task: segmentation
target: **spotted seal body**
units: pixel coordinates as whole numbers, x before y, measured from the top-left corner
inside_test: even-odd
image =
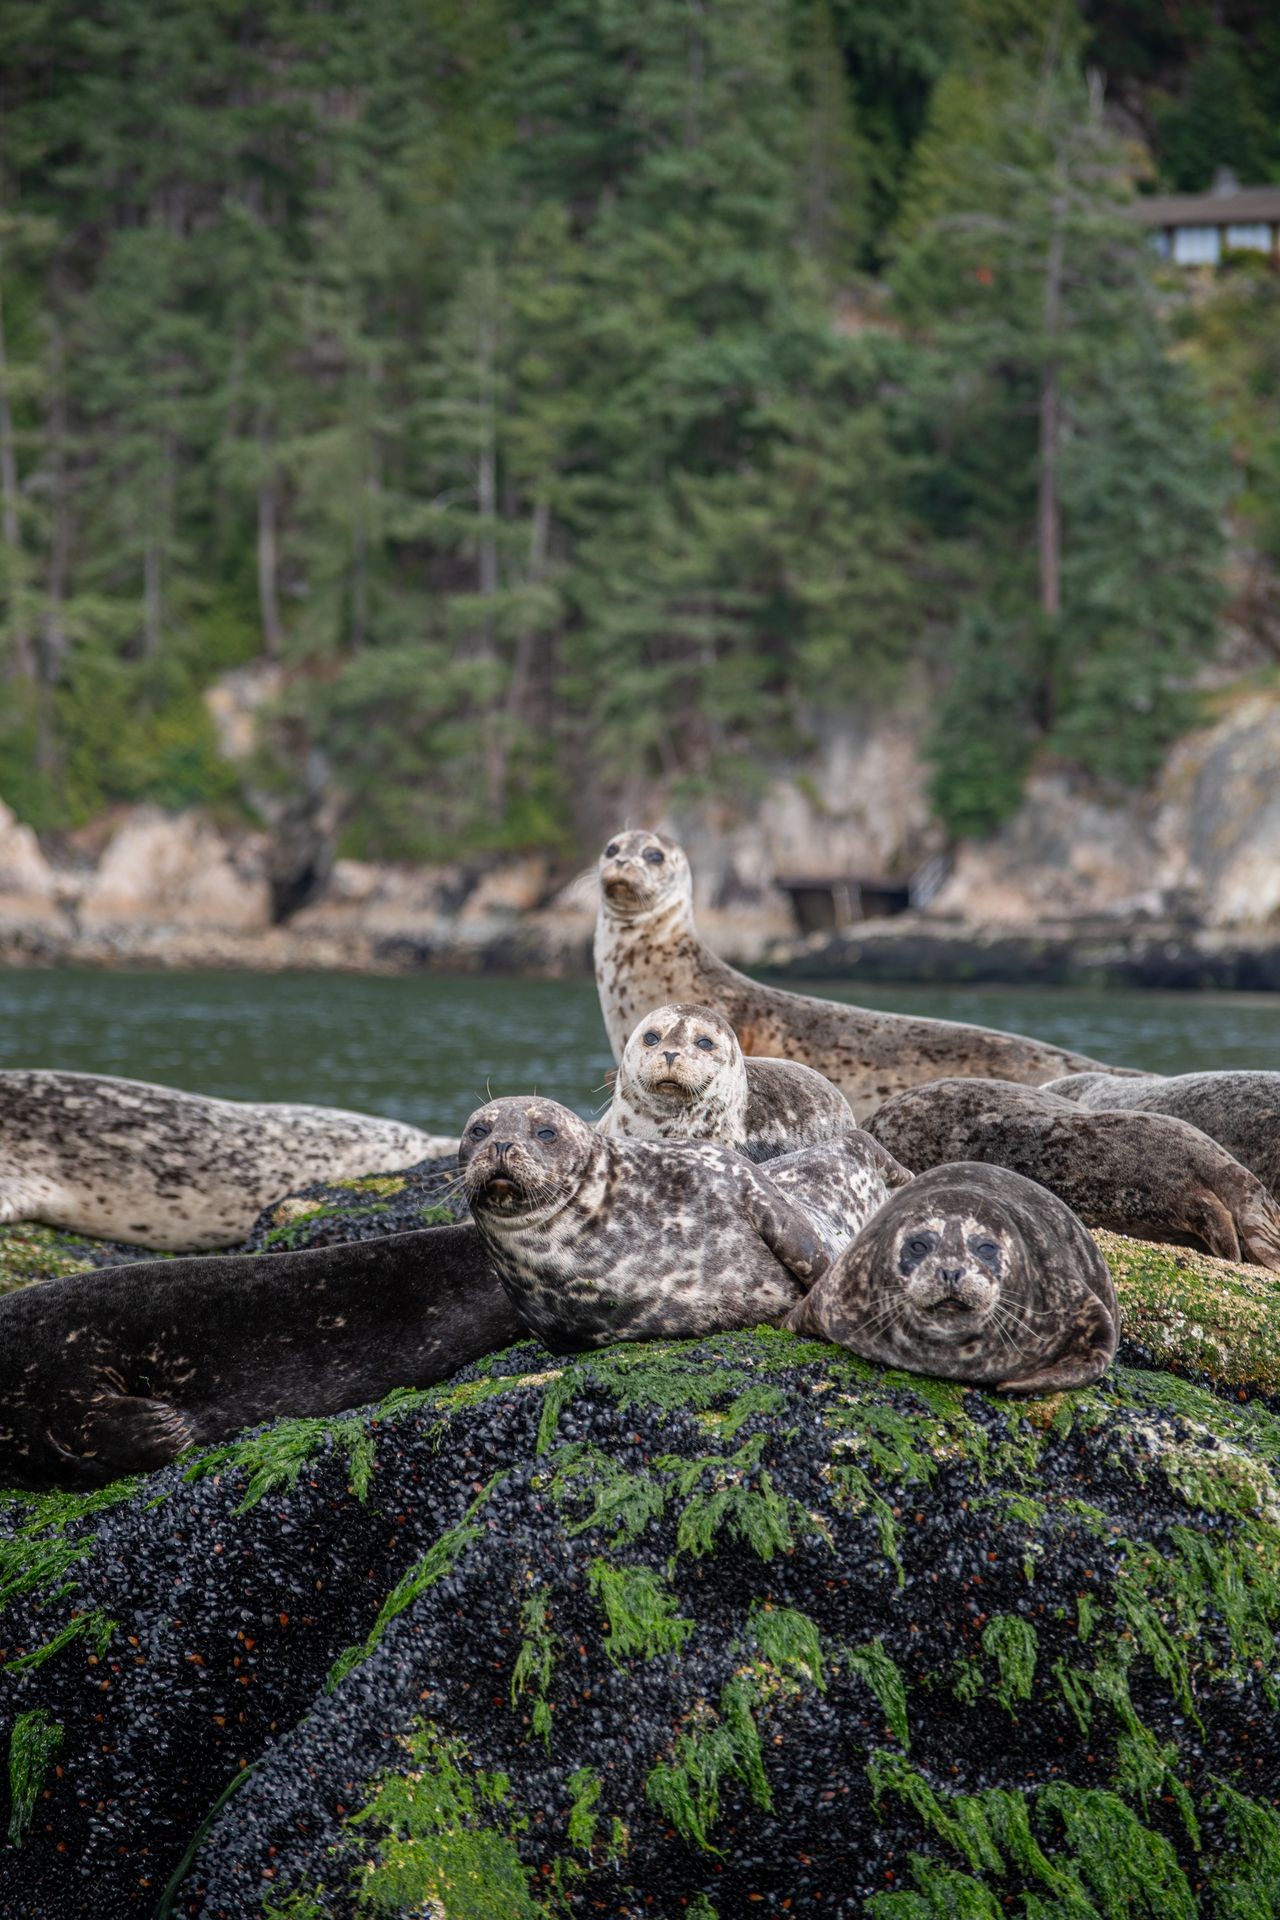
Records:
[[[422,1229],[356,1244],[274,1255],[182,1258],[60,1278],[0,1297],[0,1488],[92,1488],[129,1473],[154,1470],[189,1445],[223,1440],[248,1425],[286,1415],[325,1415],[380,1399],[397,1387],[425,1386],[524,1336],[522,1327],[473,1226]]]
[[[800,1333],[825,1338],[879,1364],[991,1387],[1010,1394],[1033,1394],[1085,1386],[1098,1379],[1114,1357],[1120,1323],[1113,1285],[1102,1255],[1079,1219],[1051,1192],[1016,1173],[986,1164],[963,1162],[936,1167],[889,1197],[848,1249],[788,1316],[786,1326]]]
[[[896,1095],[867,1120],[867,1130],[891,1152],[918,1171],[955,1160],[979,1160],[1008,1168],[1041,1183],[1068,1204],[1087,1224],[1147,1239],[1195,1244],[1224,1259],[1247,1260],[1280,1271],[1280,1210],[1259,1179],[1206,1135],[1181,1120],[1140,1111],[1085,1112],[1049,1092],[1000,1081],[946,1079]]]
[[[298,1185],[397,1170],[455,1148],[454,1139],[440,1140],[396,1120],[313,1106],[245,1103],[204,1097],[124,1078],[45,1070],[0,1070],[0,1222],[27,1220],[161,1250],[201,1250],[227,1245],[245,1237],[263,1206]]]
[[[613,1086],[611,1104],[600,1124],[601,1131],[627,1139],[703,1140],[735,1148],[758,1162],[834,1137],[856,1124],[847,1098],[818,1072],[795,1061],[745,1057],[730,1023],[714,1009],[689,1003],[652,1008],[637,1024],[627,1041]]]
[[[554,1101],[522,1098],[492,1101],[474,1113],[462,1137],[460,1155],[471,1212],[511,1298],[529,1328],[554,1351],[565,1352],[624,1340],[698,1336],[712,1331],[778,1322],[829,1260],[819,1235],[800,1210],[752,1164],[731,1150],[706,1143],[622,1140],[603,1134]]]
[[[859,1116],[901,1089],[950,1074],[1002,1077],[1031,1084],[1081,1070],[1112,1071],[1105,1064],[1023,1036],[952,1022],[879,1012],[784,991],[758,983],[722,962],[699,940],[694,923],[689,865],[681,848],[667,836],[642,830],[617,834],[606,846],[600,862],[601,901],[595,936],[595,967],[604,1020],[616,1059],[620,1059],[630,1033],[648,1007],[678,1002],[705,1004],[718,1009],[732,1025],[745,1054],[800,1061],[820,1072],[846,1094]]]
[[[1161,1114],[1190,1123],[1222,1146],[1265,1184],[1274,1198],[1280,1200],[1280,1071],[1237,1070],[1194,1073],[1176,1076],[1142,1075],[1118,1080],[1108,1075],[1076,1074],[1048,1083],[1044,1088],[1085,1110],[1132,1109]]]
[[[914,1176],[865,1131],[853,1127],[837,1137],[768,1161],[765,1171],[770,1182],[798,1207],[816,1230],[833,1259],[843,1252],[893,1190],[908,1184]]]

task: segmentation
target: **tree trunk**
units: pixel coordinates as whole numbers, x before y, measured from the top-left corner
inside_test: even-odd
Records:
[[[9,390],[9,376],[2,301],[0,296],[0,529],[8,555],[13,663],[18,675],[34,678],[36,663],[26,616],[19,507],[19,489],[15,440]]]
[[[259,425],[258,440],[264,463],[257,488],[257,567],[260,620],[265,654],[270,659],[278,658],[282,639],[278,595],[278,545],[277,526],[279,478],[272,443],[264,425]]]
[[[65,342],[60,314],[55,307],[50,322],[50,390],[46,425],[51,516],[46,601],[43,613],[38,679],[36,756],[38,770],[52,781],[60,774],[61,760],[54,711],[54,691],[61,679],[69,641],[64,617],[69,587],[71,547],[71,519],[67,465],[67,402],[65,368]]]
[[[1038,529],[1039,601],[1042,612],[1052,620],[1061,612],[1061,517],[1058,490],[1058,461],[1060,446],[1060,404],[1057,341],[1059,336],[1064,254],[1065,196],[1061,190],[1061,166],[1059,162],[1058,186],[1052,205],[1050,238],[1046,264],[1044,302],[1045,351],[1039,403],[1038,495],[1037,525]]]
[[[148,659],[156,659],[162,646],[164,626],[164,554],[172,513],[174,447],[172,431],[168,429],[163,433],[158,506],[155,526],[149,531],[144,550],[143,656]]]
[[[530,689],[537,630],[533,619],[526,619],[522,625],[517,639],[506,705],[508,745],[524,708]],[[536,501],[531,521],[527,580],[527,584],[536,585],[544,575],[549,542],[550,524],[550,506],[544,496]]]
[[[496,342],[494,326],[487,322],[480,330],[479,358],[481,419],[477,467],[477,503],[480,525],[478,548],[478,586],[480,595],[491,602],[498,589],[496,412],[493,388]],[[483,758],[486,804],[496,825],[505,809],[508,758],[500,707],[495,699],[485,714]],[[493,613],[491,605],[481,616],[477,653],[481,661],[496,671],[497,653]]]

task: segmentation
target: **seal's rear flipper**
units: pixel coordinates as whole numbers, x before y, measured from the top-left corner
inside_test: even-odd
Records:
[[[178,1409],[164,1401],[112,1392],[90,1407],[80,1427],[76,1452],[87,1457],[114,1477],[128,1473],[153,1471],[171,1461],[195,1438]]]

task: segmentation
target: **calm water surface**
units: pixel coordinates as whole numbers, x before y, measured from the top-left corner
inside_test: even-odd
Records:
[[[263,974],[61,971],[0,973],[0,1066],[51,1066],[149,1079],[228,1097],[316,1102],[390,1114],[437,1132],[454,1132],[485,1095],[537,1089],[586,1113],[604,1101],[600,1080],[611,1060],[592,983],[499,978],[365,977],[325,974]],[[842,986],[825,983],[813,989],[835,999],[1019,1030],[1114,1062],[1170,1073],[1225,1066],[1280,1068],[1280,997],[1108,991]]]

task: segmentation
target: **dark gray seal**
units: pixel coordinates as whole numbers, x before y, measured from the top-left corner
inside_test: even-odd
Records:
[[[704,1140],[738,1149],[755,1161],[765,1161],[836,1136],[855,1125],[854,1113],[843,1093],[818,1072],[795,1061],[745,1057],[730,1022],[710,1007],[679,1003],[652,1009],[641,1018],[628,1040],[613,1084],[610,1106],[600,1122],[601,1131],[627,1139]]]
[[[1017,1394],[1036,1394],[1089,1385],[1098,1379],[1113,1359],[1120,1325],[1115,1293],[1105,1261],[1086,1229],[1066,1205],[1040,1185],[1002,1167],[965,1162],[936,1167],[889,1197],[851,1246],[792,1311],[784,1324],[796,1332],[828,1339],[871,1361]]]
[[[892,1153],[918,1171],[956,1160],[980,1160],[1011,1169],[1039,1182],[1060,1197],[1088,1224],[1145,1239],[1197,1245],[1228,1261],[1243,1258],[1280,1271],[1280,1210],[1258,1178],[1209,1137],[1180,1119],[1140,1111],[1086,1112],[1047,1091],[1004,1082],[950,1078],[898,1094],[867,1120],[867,1130]]]
[[[1022,1036],[959,1023],[875,1011],[793,993],[759,983],[722,962],[700,941],[694,924],[690,870],[684,851],[667,836],[643,830],[617,833],[605,847],[599,865],[601,898],[595,936],[595,969],[604,1020],[615,1059],[620,1059],[632,1029],[648,1007],[677,1003],[706,1004],[719,1010],[731,1024],[746,1055],[797,1060],[815,1069],[845,1093],[859,1116],[899,1090],[952,1073],[1005,1078],[1033,1085],[1076,1070],[1113,1071],[1104,1063]]]
[[[25,1220],[160,1250],[206,1250],[245,1238],[263,1206],[296,1186],[402,1169],[457,1148],[454,1138],[440,1139],[394,1119],[314,1106],[226,1101],[123,1078],[46,1070],[0,1070],[0,1223]]]
[[[471,1361],[523,1337],[523,1329],[475,1229],[469,1225],[418,1230],[364,1243],[281,1254],[174,1259],[53,1280],[0,1298],[0,1488],[90,1488],[165,1464],[189,1444],[211,1444],[255,1423],[287,1415],[326,1415],[379,1399],[397,1387],[421,1387],[447,1377]]]
[[[1171,1076],[1144,1075],[1118,1080],[1111,1076],[1088,1073],[1074,1074],[1048,1083],[1045,1089],[1088,1111],[1137,1109],[1183,1120],[1215,1140],[1263,1182],[1275,1199],[1280,1199],[1280,1072],[1265,1070],[1223,1070]]]
[[[462,1135],[460,1159],[472,1215],[513,1302],[532,1331],[556,1353],[628,1340],[686,1336],[779,1321],[829,1260],[819,1234],[798,1207],[756,1167],[732,1150],[705,1143],[619,1140],[601,1133],[560,1104],[536,1097],[492,1100],[473,1115]]]
[[[816,1229],[832,1258],[839,1257],[893,1190],[908,1184],[914,1176],[865,1131],[852,1127],[836,1137],[768,1161],[764,1170],[770,1182],[794,1202]]]

